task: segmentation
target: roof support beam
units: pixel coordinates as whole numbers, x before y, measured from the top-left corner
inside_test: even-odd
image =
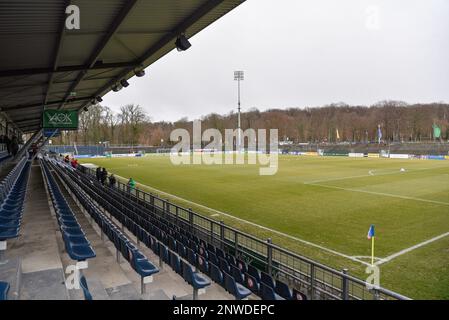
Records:
[[[122,23],[126,18],[138,0],[127,0],[118,15],[113,21],[106,34],[102,39],[102,40],[97,46],[89,58],[87,65],[91,68],[95,63],[104,49],[115,34]],[[87,72],[85,71],[81,71],[76,79],[70,87],[58,109],[63,107],[65,103],[70,96],[70,93],[75,90],[84,77]]]
[[[0,78],[5,77],[25,76],[52,73],[60,73],[81,71],[85,71],[106,69],[127,68],[133,68],[139,66],[133,62],[119,62],[117,63],[97,63],[90,67],[86,65],[63,66],[59,67],[55,70],[52,68],[33,68],[29,69],[9,70],[4,70],[0,71]]]
[[[5,111],[23,109],[29,108],[42,106],[42,102],[37,103],[24,105],[11,106],[7,107],[3,107],[2,106],[1,111]],[[94,96],[89,96],[87,97],[82,97],[71,99],[68,101],[66,101],[66,103],[70,103],[81,102],[89,100],[93,100]],[[64,102],[64,100],[59,100],[55,101],[51,101],[46,104],[46,106],[54,105],[58,105]]]
[[[65,19],[66,17],[65,12],[63,12],[60,25],[57,43],[55,49],[54,57],[53,62],[53,69],[50,75],[44,100],[43,103],[43,108],[45,108],[46,103],[47,103],[54,77],[59,61],[61,50],[63,46],[65,31],[66,30],[65,23]],[[62,8],[66,8],[71,4],[71,0],[65,0],[64,7]]]
[[[147,50],[140,58],[135,61],[135,65],[142,65],[145,61],[159,50],[168,44],[172,41],[179,35],[184,32],[188,29],[196,22],[213,10],[226,0],[209,0],[199,8],[191,15],[184,20],[179,24],[169,33],[165,35],[154,45]],[[133,70],[133,68],[127,68],[117,77],[109,82],[95,93],[94,96],[102,95],[105,92],[116,82],[127,75],[127,74]],[[80,109],[84,108],[89,102],[88,101],[82,105]]]

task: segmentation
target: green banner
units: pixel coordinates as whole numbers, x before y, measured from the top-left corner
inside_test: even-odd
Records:
[[[43,115],[43,128],[48,129],[52,129],[57,128],[67,130],[73,130],[78,129],[78,112],[75,110],[61,110],[47,109],[49,110],[44,110]]]
[[[441,129],[438,125],[434,124],[433,127],[434,134],[432,135],[434,135],[434,139],[438,139],[441,138]]]

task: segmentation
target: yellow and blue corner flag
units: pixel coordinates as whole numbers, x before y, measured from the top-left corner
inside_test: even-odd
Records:
[[[368,231],[367,238],[372,241],[371,250],[371,264],[373,267],[374,263],[374,246],[375,230],[375,226],[373,225],[371,225]]]
[[[371,225],[368,231],[367,238],[369,240],[371,240],[375,235],[375,226],[373,225]]]

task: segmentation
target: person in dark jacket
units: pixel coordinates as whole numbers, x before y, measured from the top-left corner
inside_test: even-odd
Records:
[[[101,181],[102,185],[106,185],[106,182],[108,175],[106,168],[103,168],[103,169],[101,173]]]
[[[114,175],[112,173],[111,176],[109,178],[109,185],[111,188],[115,188],[116,183],[116,179]]]
[[[97,181],[99,181],[100,183],[101,179],[101,167],[97,167],[96,170],[96,177]]]
[[[7,149],[8,155],[11,155],[11,141],[7,135],[5,135],[4,140],[5,145],[6,143],[6,147]]]
[[[14,135],[12,139],[11,140],[11,147],[10,145],[12,155],[14,156],[18,153],[19,147],[18,138]]]

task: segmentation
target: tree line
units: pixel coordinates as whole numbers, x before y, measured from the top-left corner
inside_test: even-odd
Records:
[[[256,108],[252,108],[241,114],[243,131],[248,128],[259,129],[279,129],[279,139],[297,143],[310,142],[365,142],[377,140],[379,124],[382,131],[382,140],[389,142],[399,141],[408,142],[430,141],[434,139],[432,125],[436,125],[442,130],[441,139],[447,141],[449,137],[449,104],[442,103],[420,104],[410,105],[400,101],[383,101],[371,106],[352,106],[342,103],[328,105],[321,107],[289,108],[284,110],[274,109],[261,112]],[[80,144],[89,145],[107,142],[112,145],[144,145],[168,147],[173,144],[169,139],[171,131],[178,128],[183,128],[192,133],[192,122],[185,118],[172,122],[152,122],[141,107],[137,105],[130,104],[120,108],[120,111],[116,113],[106,106],[94,105],[79,115],[79,127],[77,131],[64,132],[60,137],[53,139],[53,144]],[[224,115],[212,113],[202,117],[202,129],[215,128],[219,130],[224,134],[224,129],[235,129],[237,124],[237,115],[234,111]]]

